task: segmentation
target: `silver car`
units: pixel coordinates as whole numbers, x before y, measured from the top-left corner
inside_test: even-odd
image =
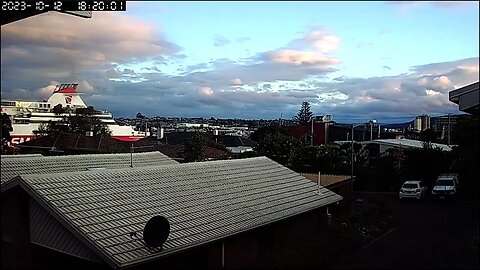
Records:
[[[406,181],[402,186],[399,192],[399,197],[400,199],[407,198],[411,198],[420,199],[425,198],[425,197],[427,193],[427,188],[425,184],[421,181]]]

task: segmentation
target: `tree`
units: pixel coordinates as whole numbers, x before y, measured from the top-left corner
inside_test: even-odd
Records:
[[[308,123],[313,115],[313,114],[310,109],[310,105],[307,101],[303,101],[305,102],[302,102],[301,108],[297,114],[294,118],[294,120],[299,122],[300,125],[303,125],[308,124]]]
[[[438,141],[435,131],[434,131],[431,129],[426,129],[420,132],[420,140],[426,142],[437,143]]]
[[[11,137],[9,133],[13,131],[13,129],[10,118],[9,117],[6,113],[2,113],[1,116],[1,121],[2,131],[1,138],[2,142],[1,149],[1,153],[3,154],[7,153],[9,148],[8,143],[9,142]]]
[[[101,121],[98,117],[94,117],[96,112],[93,107],[90,106],[86,108],[77,108],[75,113],[73,116],[69,116],[67,122],[68,120],[69,131],[73,133],[77,133],[84,134],[89,131],[93,132],[93,136],[102,135],[110,135],[111,131],[109,130],[107,125]]]
[[[203,151],[205,143],[202,137],[199,133],[195,133],[195,135],[190,139],[185,141],[184,146],[184,155],[185,161],[190,162],[204,161],[203,160]]]
[[[290,166],[292,159],[292,155],[296,149],[300,147],[301,143],[299,140],[293,139],[283,134],[269,134],[257,144],[254,149],[259,155],[264,155],[281,164],[286,166]]]
[[[253,141],[258,142],[262,141],[263,140],[269,135],[275,135],[282,134],[286,136],[289,136],[290,132],[291,129],[288,127],[275,125],[271,125],[269,126],[264,126],[259,128],[254,132],[250,135],[250,137]]]
[[[57,115],[59,115],[65,112],[65,110],[62,106],[61,104],[58,104],[53,107],[53,112]]]
[[[108,126],[97,117],[95,116],[96,112],[94,108],[90,106],[86,108],[77,108],[74,115],[64,116],[61,120],[57,121],[50,121],[46,124],[40,125],[38,129],[33,131],[36,135],[41,136],[46,136],[55,134],[61,132],[65,132],[81,134],[86,134],[86,132],[93,132],[93,136],[102,135],[106,135],[110,136],[111,132],[108,128]]]

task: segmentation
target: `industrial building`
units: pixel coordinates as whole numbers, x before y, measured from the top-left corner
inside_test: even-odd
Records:
[[[387,150],[391,148],[424,148],[424,142],[416,140],[404,139],[378,139],[376,140],[360,142],[364,145],[374,145],[378,146],[379,153],[383,153]],[[452,146],[447,145],[443,144],[431,143],[432,147],[441,149],[443,151],[451,151]]]

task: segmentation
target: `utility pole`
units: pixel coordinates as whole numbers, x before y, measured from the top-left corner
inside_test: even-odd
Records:
[[[355,125],[353,124],[352,124],[351,148],[351,169],[350,188],[350,193],[351,191],[350,198],[351,196],[350,205],[352,210],[353,208],[353,201],[352,203],[353,197],[353,191],[354,193],[353,185],[353,181],[354,159],[354,129]]]
[[[312,121],[311,126],[311,146],[313,146],[313,142],[314,130],[314,118],[312,115],[311,119],[311,123]]]
[[[451,115],[449,112],[448,117],[448,128],[447,133],[448,131],[447,135],[448,133],[447,137],[448,135],[448,141],[447,145],[450,145],[451,140],[450,133],[451,128],[450,125],[451,124],[450,119],[450,115]]]
[[[351,142],[351,179],[353,179],[353,175],[354,165],[353,166],[354,160],[354,124],[352,124],[352,128],[351,135],[352,133]]]
[[[373,125],[374,124],[370,123],[370,141],[374,140],[373,139]]]
[[[134,148],[133,143],[131,143],[130,153],[131,153],[130,159],[131,163],[130,161],[130,167],[133,168],[133,152]]]

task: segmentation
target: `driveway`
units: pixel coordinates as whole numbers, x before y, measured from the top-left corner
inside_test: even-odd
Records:
[[[366,200],[370,197],[385,202],[398,222],[398,228],[368,245],[354,254],[333,265],[331,269],[351,268],[362,269],[422,268],[465,269],[479,269],[480,252],[471,245],[478,226],[479,207],[478,202],[454,202],[432,201],[429,197],[421,201],[399,201],[397,194],[363,193],[356,193],[356,197]]]

